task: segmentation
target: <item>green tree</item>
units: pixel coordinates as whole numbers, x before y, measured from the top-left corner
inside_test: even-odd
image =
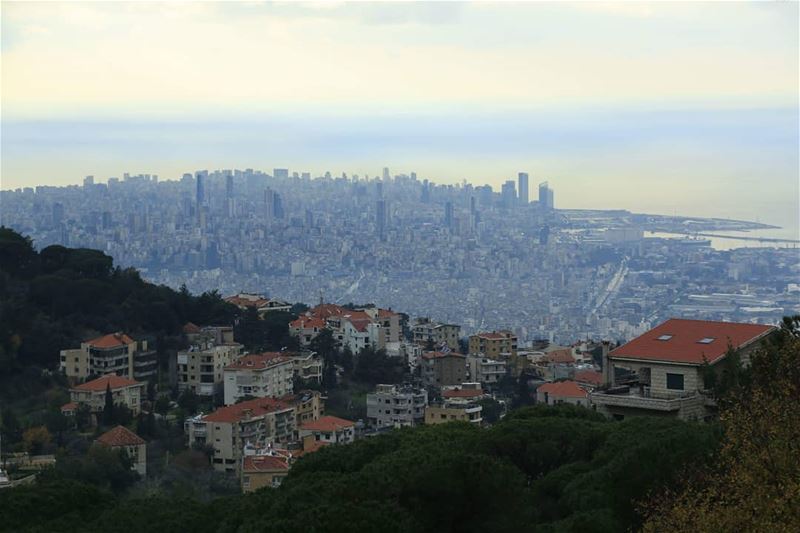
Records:
[[[114,425],[115,421],[115,407],[112,392],[110,388],[110,384],[108,384],[105,392],[104,405],[102,415],[102,421],[103,425],[108,426]]]

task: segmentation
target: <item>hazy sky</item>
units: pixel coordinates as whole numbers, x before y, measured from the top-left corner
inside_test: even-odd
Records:
[[[77,183],[86,173],[102,178],[126,172],[151,172],[169,179],[197,168],[252,167],[377,174],[384,165],[444,182],[467,180],[497,184],[523,169],[554,182],[562,206],[584,206],[604,200],[609,207],[647,206],[664,212],[701,210],[716,193],[715,207],[752,218],[778,207],[783,219],[798,217],[798,3],[302,3],[115,3],[2,2],[2,8],[2,189],[41,183]]]

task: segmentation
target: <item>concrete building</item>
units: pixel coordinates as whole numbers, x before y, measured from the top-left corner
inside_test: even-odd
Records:
[[[311,342],[321,331],[327,327],[326,321],[321,318],[306,316],[301,316],[289,324],[290,333],[299,338],[301,346],[308,346]]]
[[[140,414],[142,398],[145,394],[145,384],[113,374],[109,374],[70,388],[70,403],[77,404],[76,408],[82,404],[87,405],[95,416],[104,410],[106,390],[110,388],[114,404],[122,404],[129,408],[134,416]]]
[[[484,332],[469,336],[469,354],[482,355],[492,359],[513,360],[517,355],[517,349],[518,345],[517,338],[511,331],[503,330],[502,331]]]
[[[374,392],[368,394],[366,399],[367,407],[367,422],[371,427],[379,429],[383,428],[410,427],[418,425],[424,422],[425,411],[428,401],[427,391],[407,385],[378,384]]]
[[[69,378],[76,381],[85,379],[89,377],[111,373],[142,381],[156,378],[158,365],[156,351],[149,348],[146,340],[137,341],[126,334],[120,332],[116,332],[81,343],[81,347],[77,349],[69,349],[60,351],[60,369]]]
[[[253,492],[263,487],[277,488],[288,474],[291,464],[291,454],[285,451],[273,449],[259,450],[254,450],[248,447],[242,459],[241,474],[241,487],[243,493]]]
[[[721,372],[729,347],[739,356],[743,364],[748,364],[750,353],[775,331],[774,327],[765,325],[678,319],[670,319],[640,336],[604,355],[603,379],[605,388],[591,392],[590,399],[599,411],[618,419],[638,414],[673,416],[690,420],[705,419],[715,415],[715,403],[707,393],[701,369],[707,363],[713,372]]]
[[[508,371],[507,365],[505,361],[490,358],[479,355],[467,355],[468,377],[471,381],[480,383],[484,386],[491,387],[497,384],[501,379],[507,375]]]
[[[419,318],[412,329],[413,341],[424,346],[432,342],[436,348],[440,348],[446,345],[451,350],[459,350],[460,325],[433,322],[426,318]]]
[[[146,476],[147,459],[146,450],[147,446],[146,441],[133,432],[122,426],[119,425],[101,435],[96,440],[97,443],[115,450],[124,450],[133,463],[131,469],[136,471],[142,477]]]
[[[291,305],[287,302],[280,300],[273,300],[258,294],[240,293],[223,299],[243,310],[250,308],[255,309],[262,318],[266,313],[274,311],[290,311]]]
[[[308,351],[299,353],[291,352],[284,352],[283,355],[290,358],[292,363],[294,376],[309,382],[320,384],[322,383],[323,366],[323,362],[316,352]]]
[[[425,410],[425,424],[439,424],[457,421],[462,421],[472,423],[478,425],[482,424],[482,408],[479,404],[471,402],[461,402],[445,401],[441,403],[429,405]]]
[[[537,402],[552,406],[558,404],[565,403],[587,407],[590,405],[587,391],[575,382],[569,381],[565,381],[546,383],[538,387],[536,392]]]
[[[264,398],[269,397],[278,398],[292,393],[293,387],[294,364],[291,358],[277,352],[244,355],[232,363],[224,367],[223,373],[224,379],[224,405],[231,405],[246,397]]]
[[[180,391],[190,390],[199,395],[208,397],[223,392],[224,374],[224,369],[238,359],[242,355],[243,347],[240,343],[216,344],[216,340],[204,334],[195,339],[193,344],[186,350],[177,352],[177,365],[178,387]]]
[[[422,381],[425,386],[438,389],[446,386],[459,385],[467,380],[467,371],[466,356],[453,352],[427,352],[423,354],[421,362],[421,373]]]
[[[343,444],[352,443],[355,439],[355,426],[354,422],[343,419],[333,416],[323,416],[317,420],[307,422],[300,426],[299,433],[300,439],[305,442],[306,440],[319,442],[325,444]]]
[[[198,415],[185,421],[184,427],[189,446],[196,445],[208,445],[213,448],[212,465],[215,470],[229,472],[239,471],[241,467],[244,447],[249,444],[256,447],[264,447],[269,444],[290,442],[296,437],[296,417],[293,403],[295,398],[276,399],[272,398],[259,398],[220,408],[207,415]]]

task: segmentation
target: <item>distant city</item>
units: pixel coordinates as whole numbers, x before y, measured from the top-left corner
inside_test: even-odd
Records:
[[[778,322],[783,315],[800,312],[800,254],[792,241],[766,242],[767,246],[722,250],[713,248],[708,235],[771,228],[755,222],[642,214],[625,211],[559,209],[555,185],[521,172],[497,191],[488,185],[444,185],[410,174],[393,174],[386,167],[380,176],[312,174],[277,168],[270,173],[254,170],[204,170],[184,174],[180,180],[160,180],[154,175],[126,175],[100,183],[88,175],[81,186],[25,188],[0,192],[0,223],[32,237],[38,249],[52,244],[99,249],[114,257],[119,266],[137,268],[147,280],[177,288],[183,284],[194,293],[217,290],[225,296],[245,291],[294,302],[373,304],[463,325],[464,334],[490,329],[511,329],[523,343],[535,340],[569,344],[579,338],[627,340],[672,316],[738,321]]]

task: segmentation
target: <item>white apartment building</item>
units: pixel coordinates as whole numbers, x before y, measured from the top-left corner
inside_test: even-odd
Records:
[[[246,397],[264,398],[269,397],[278,398],[292,393],[293,385],[294,364],[293,359],[280,353],[270,352],[258,354],[251,354],[243,356],[224,368],[224,405],[231,405]]]
[[[426,389],[420,389],[407,385],[378,384],[374,393],[367,394],[367,422],[371,427],[379,429],[389,427],[410,427],[424,423],[425,412],[428,402],[428,397]]]

